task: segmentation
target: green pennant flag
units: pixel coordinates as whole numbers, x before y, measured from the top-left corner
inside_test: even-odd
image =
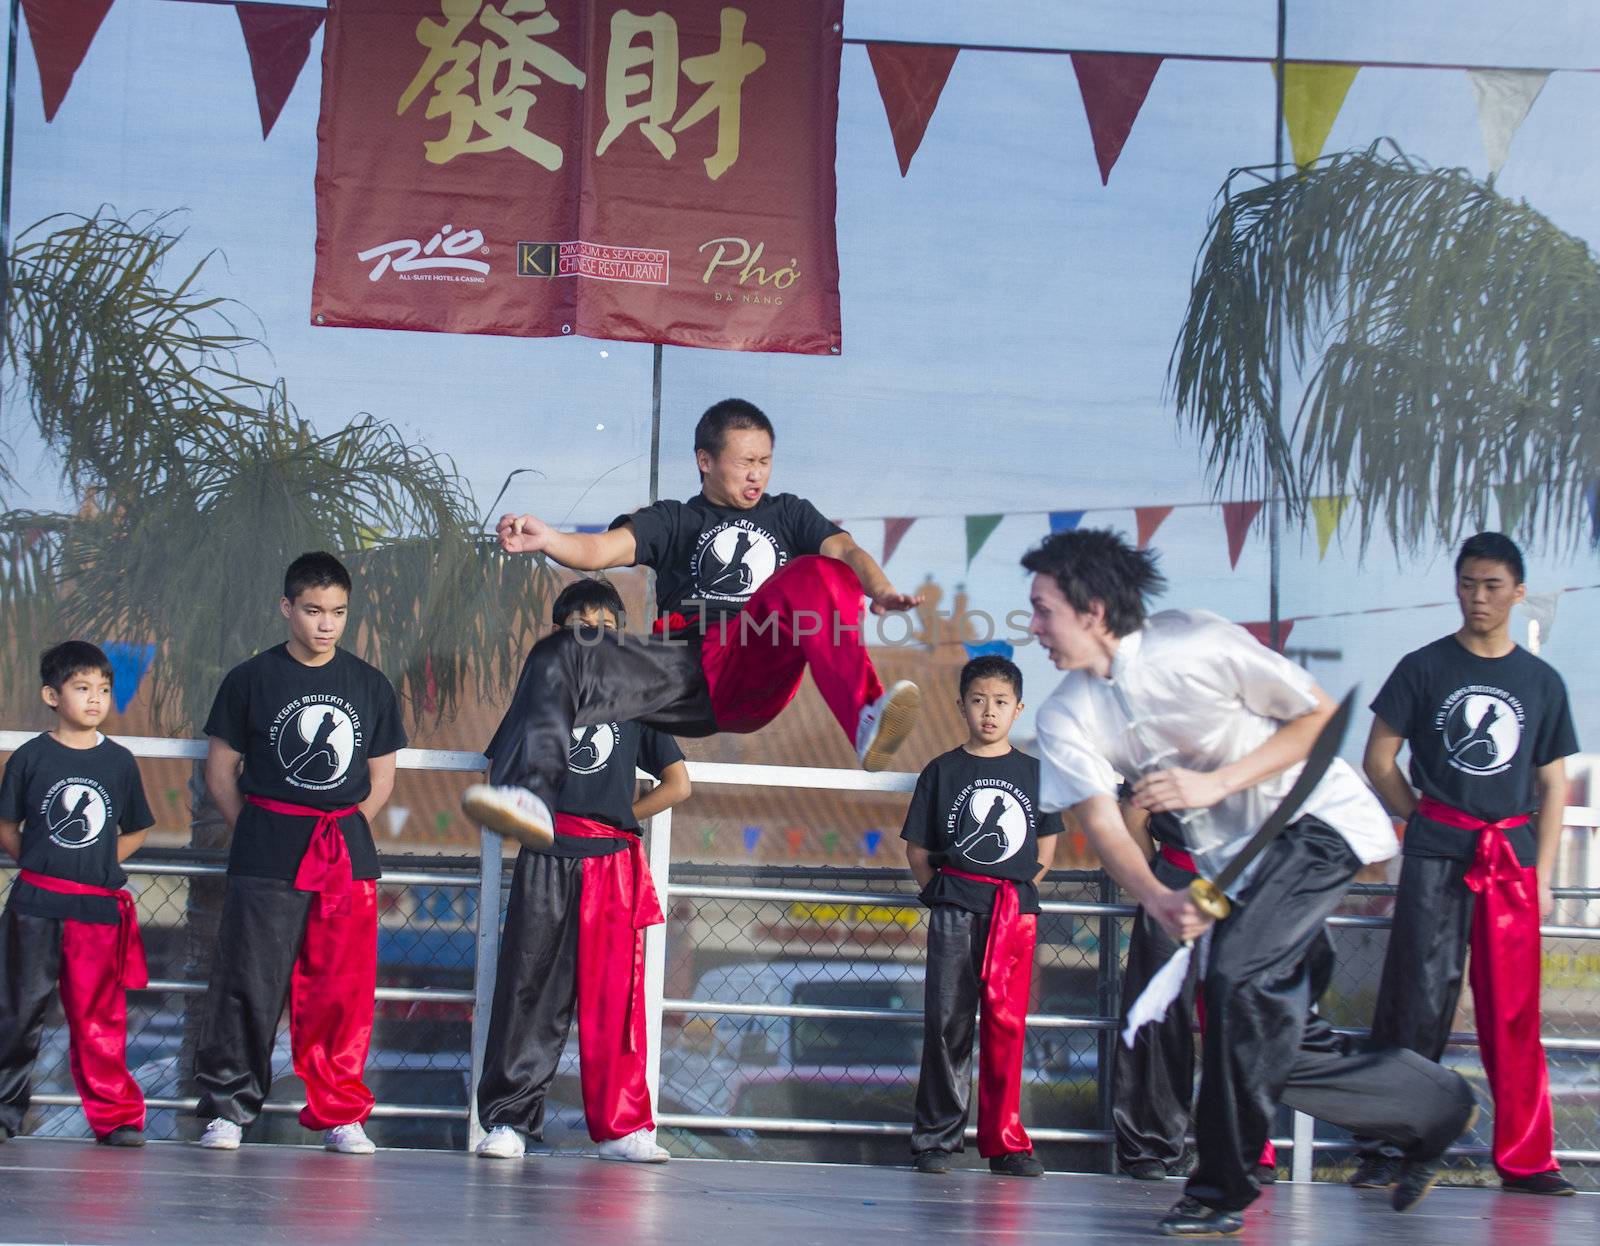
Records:
[[[968,567],[1005,516],[999,514],[989,515],[968,515],[965,520]]]
[[[1500,484],[1496,488],[1502,531],[1510,533],[1515,530],[1521,521],[1532,493],[1531,483],[1526,481],[1514,481]]]

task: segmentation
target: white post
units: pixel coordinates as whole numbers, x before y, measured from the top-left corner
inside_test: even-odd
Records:
[[[1313,1117],[1297,1111],[1293,1116],[1293,1142],[1291,1172],[1291,1181],[1298,1183],[1310,1183],[1313,1178],[1313,1165],[1314,1161],[1313,1140],[1315,1121]]]
[[[485,1135],[477,1114],[477,1088],[481,1076],[495,985],[500,933],[500,906],[502,871],[502,838],[495,833],[480,829],[480,875],[478,895],[474,988],[474,1007],[471,1026],[471,1066],[469,1092],[469,1124],[468,1149],[473,1151]]]
[[[647,1032],[646,1078],[654,1113],[660,1113],[660,1075],[662,1019],[666,957],[666,924],[648,927],[645,934],[644,985]],[[671,809],[666,809],[652,817],[649,822],[648,864],[664,914],[670,914]]]

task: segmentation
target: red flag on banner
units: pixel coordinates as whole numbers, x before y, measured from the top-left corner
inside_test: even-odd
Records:
[[[319,8],[266,6],[254,3],[235,4],[249,57],[264,139],[269,136],[309,54],[311,39],[322,24],[327,10]]]
[[[1236,568],[1248,530],[1263,506],[1263,501],[1222,503],[1223,518],[1227,537],[1230,566]]]
[[[867,49],[889,123],[902,177],[907,175],[912,158],[918,150],[959,51],[958,47],[902,44],[868,44]]]
[[[1135,508],[1138,548],[1142,549],[1146,548],[1163,521],[1169,516],[1174,508],[1170,506],[1148,506]]]
[[[341,0],[327,11],[317,185],[318,226],[311,316],[317,325],[541,336],[572,335],[715,348],[836,355],[841,349],[834,173],[843,0],[733,7],[720,0],[682,0],[635,14],[629,0],[571,0],[558,6],[445,3],[441,0]]]
[[[1239,624],[1265,647],[1271,648],[1271,621],[1260,621]],[[1281,652],[1286,645],[1295,620],[1291,619],[1280,619],[1278,624],[1279,640],[1277,651]]]
[[[915,517],[892,517],[884,519],[885,530],[883,552],[880,565],[886,566],[904,536],[915,521]]]
[[[1163,58],[1149,55],[1127,55],[1073,52],[1071,58],[1083,100],[1103,184],[1108,183],[1109,174],[1118,159]]]
[[[40,77],[45,121],[52,121],[113,0],[24,0],[22,5]]]

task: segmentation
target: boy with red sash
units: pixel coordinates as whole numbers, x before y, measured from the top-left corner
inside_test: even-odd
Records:
[[[1468,952],[1480,1052],[1495,1104],[1493,1158],[1505,1191],[1558,1196],[1575,1193],[1555,1161],[1548,1075],[1540,1035],[1540,920],[1553,911],[1552,885],[1566,796],[1565,757],[1578,750],[1564,683],[1552,667],[1511,641],[1510,609],[1525,596],[1523,559],[1516,545],[1500,533],[1479,533],[1464,542],[1456,563],[1456,593],[1464,621],[1460,630],[1404,657],[1372,703],[1374,719],[1365,756],[1366,773],[1391,811],[1408,819],[1398,893],[1372,1029],[1374,1047],[1404,1047],[1437,1062],[1447,1044]],[[1407,1167],[1397,1156],[1368,1142],[1352,1185],[1381,1188],[1403,1178]],[[1410,747],[1409,784],[1396,763],[1402,742]]]
[[[669,1153],[657,1145],[646,1071],[646,1025],[643,968],[645,928],[665,921],[643,853],[640,826],[648,818],[687,799],[691,788],[682,754],[673,738],[632,722],[606,722],[573,730],[566,774],[558,793],[552,846],[538,851],[523,847],[518,856],[507,909],[482,1073],[477,1090],[479,1120],[488,1132],[475,1153],[484,1158],[517,1159],[525,1154],[525,1138],[541,1138],[545,1098],[566,1042],[576,1003],[582,1092],[587,1126],[603,1160],[665,1162]],[[553,606],[553,622],[591,643],[622,624],[623,605],[614,587],[603,581],[580,579],[560,592]],[[486,751],[492,761],[521,724],[509,713]],[[636,766],[656,777],[657,785],[636,801]]]
[[[374,1150],[362,1126],[375,1102],[362,1077],[372,1032],[377,952],[377,857],[369,822],[393,790],[396,752],[407,744],[395,691],[381,672],[337,646],[347,621],[351,580],[341,562],[325,552],[300,555],[287,569],[280,609],[287,622],[288,640],[235,667],[224,679],[206,724],[208,793],[233,830],[225,898],[196,1054],[195,1077],[201,1091],[197,1114],[208,1123],[198,1143],[210,1149],[235,1149],[268,1095],[277,1022],[288,999],[293,1070],[304,1082],[307,1100],[299,1120],[308,1129],[325,1131],[326,1148],[354,1155]]]
[[[1022,708],[1022,672],[1006,658],[989,655],[970,660],[961,671],[959,704],[969,730],[968,742],[930,762],[920,775],[902,831],[909,866],[930,912],[924,1004],[925,1032],[911,1144],[917,1173],[948,1173],[951,1153],[963,1150],[969,1107],[974,1021],[981,995],[977,1148],[996,1174],[1025,1177],[1044,1175],[1020,1118],[1021,1083],[1039,901],[1036,887],[1049,868],[1060,820],[1038,829],[1039,761],[1011,747],[1008,734]]]
[[[143,1095],[126,1067],[126,990],[146,987],[148,979],[135,910],[120,863],[140,847],[153,821],[134,756],[97,730],[111,706],[113,668],[97,646],[73,640],[50,648],[41,657],[42,698],[57,715],[57,727],[23,744],[8,760],[0,784],[0,845],[21,867],[0,919],[0,1142],[18,1134],[30,1103],[30,1079],[50,998],[58,984],[69,1033],[71,1070],[85,1114],[99,1144],[142,1147],[145,1110]]]

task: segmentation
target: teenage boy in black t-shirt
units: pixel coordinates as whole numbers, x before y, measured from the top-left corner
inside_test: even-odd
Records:
[[[1552,887],[1566,795],[1565,757],[1578,749],[1563,681],[1553,668],[1511,641],[1510,609],[1525,596],[1523,559],[1516,545],[1500,533],[1480,533],[1464,542],[1455,567],[1463,627],[1403,658],[1371,704],[1375,716],[1365,755],[1365,771],[1391,811],[1408,819],[1401,876],[1372,1029],[1375,1047],[1404,1047],[1437,1062],[1449,1038],[1468,948],[1480,1050],[1495,1104],[1493,1157],[1506,1191],[1548,1195],[1573,1194],[1555,1159],[1546,1063],[1539,1035],[1540,919],[1553,911]],[[1390,1185],[1406,1175],[1400,1158],[1369,1144],[1351,1184],[1367,1187]],[[1401,743],[1410,747],[1410,783],[1396,765]]]
[[[602,1159],[663,1163],[669,1154],[654,1141],[655,1126],[646,1078],[646,1020],[642,969],[644,928],[664,921],[643,853],[640,826],[646,819],[687,799],[691,788],[682,753],[673,738],[633,722],[607,722],[574,729],[568,751],[568,770],[557,797],[553,844],[542,852],[523,848],[516,862],[499,959],[483,1070],[477,1091],[479,1120],[489,1132],[476,1150],[479,1157],[515,1159],[524,1155],[526,1137],[541,1138],[545,1097],[566,1041],[576,1000],[582,1092],[587,1126]],[[623,623],[623,604],[611,584],[582,578],[561,591],[552,607],[555,627],[580,630],[590,639]],[[509,714],[486,751],[493,762],[520,723]],[[636,801],[636,766],[656,777],[657,785]]]
[[[145,1099],[126,1066],[126,990],[144,987],[148,980],[134,903],[119,864],[141,846],[152,819],[134,756],[97,730],[110,708],[113,671],[104,653],[92,644],[72,640],[47,649],[40,662],[43,699],[57,715],[57,727],[26,742],[8,759],[0,785],[0,845],[21,867],[0,919],[0,1142],[19,1132],[30,1102],[30,1079],[52,990],[58,986],[68,1026],[73,1079],[97,1142],[118,1146],[144,1145]]]
[[[1011,661],[994,655],[970,660],[961,671],[959,703],[970,733],[965,744],[933,760],[920,775],[902,831],[909,866],[930,911],[925,992],[925,1035],[911,1143],[917,1172],[947,1173],[950,1153],[961,1150],[969,1109],[974,1019],[981,993],[983,1005],[979,1033],[978,1150],[996,1174],[1038,1178],[1043,1172],[1019,1117],[1025,1034],[1039,903],[1036,884],[1049,869],[1060,819],[1038,828],[1039,761],[1012,748],[1008,734],[1022,708],[1022,673]]]
[[[503,515],[497,531],[505,551],[540,554],[581,572],[642,564],[657,572],[658,636],[648,639],[616,633],[590,644],[564,629],[533,647],[507,715],[508,731],[487,783],[466,790],[462,806],[474,820],[537,849],[550,841],[551,805],[566,769],[572,727],[631,720],[684,737],[756,730],[771,721],[795,695],[807,668],[866,770],[882,770],[916,722],[920,693],[908,680],[884,690],[868,656],[861,631],[863,592],[875,614],[911,609],[921,597],[899,593],[873,559],[804,498],[765,492],[772,469],[773,427],[754,404],[730,398],[708,408],[696,427],[695,450],[703,491],[689,502],[663,501],[616,519],[607,533],[559,533],[534,516]]]
[[[278,1019],[288,998],[293,1067],[304,1083],[308,1103],[299,1118],[307,1129],[324,1130],[327,1149],[362,1155],[375,1149],[361,1126],[375,1102],[362,1077],[372,1031],[376,966],[378,862],[369,822],[391,794],[397,752],[407,742],[394,689],[381,672],[337,646],[347,621],[351,579],[343,564],[326,552],[301,555],[287,569],[280,609],[287,622],[288,640],[236,667],[224,678],[207,721],[206,789],[233,830],[225,898],[197,1050],[198,1115],[209,1122],[199,1144],[212,1149],[236,1149],[244,1127],[257,1117],[271,1085],[271,1062]]]

